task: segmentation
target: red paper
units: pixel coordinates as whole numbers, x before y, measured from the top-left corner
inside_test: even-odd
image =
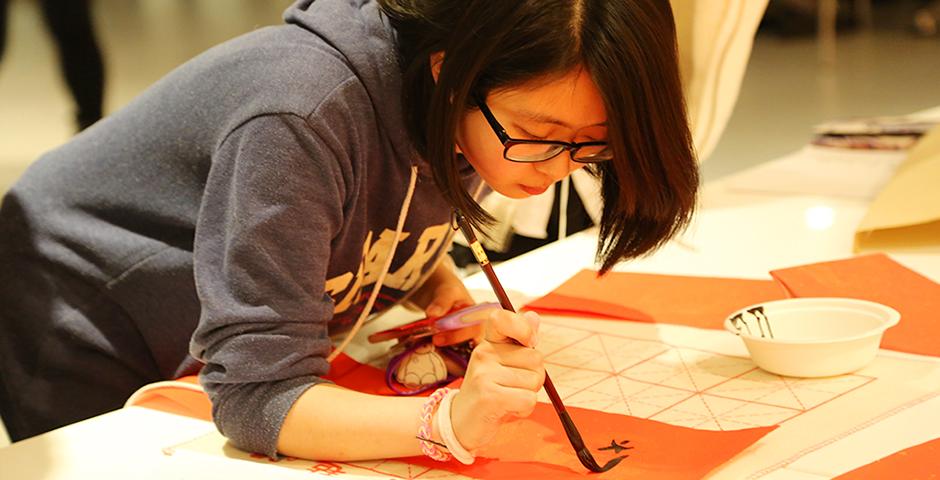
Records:
[[[885,332],[881,347],[887,349],[925,355],[940,356],[940,285],[908,269],[882,254],[876,254],[773,271],[772,276],[785,287],[792,297],[847,297],[869,300],[893,307],[901,313],[900,323]]]
[[[385,383],[385,371],[370,365],[360,363],[341,352],[331,363],[330,371],[324,378],[332,381],[339,386],[360,392],[378,395],[396,395]],[[422,396],[426,396],[433,392],[424,392]]]
[[[595,459],[602,465],[612,458],[626,454],[630,455],[613,469],[602,474],[589,473],[579,462],[551,405],[539,403],[532,416],[506,424],[495,440],[479,455],[474,465],[465,466],[454,461],[442,463],[423,457],[406,458],[402,461],[437,469],[444,469],[474,478],[516,480],[522,478],[571,479],[587,477],[601,479],[699,479],[773,430],[776,426],[730,431],[697,430],[644,419],[572,407],[567,409]],[[152,391],[136,405],[211,421],[209,400],[205,394],[175,387],[162,387]],[[619,444],[626,439],[630,441],[622,446],[633,448],[616,453],[612,450],[599,450],[615,441]],[[182,381],[195,382],[195,377],[184,377]]]
[[[836,479],[847,480],[889,479],[896,480],[923,480],[940,478],[940,438],[938,438],[901,451],[877,461],[841,475]]]
[[[596,316],[646,322],[678,324],[702,328],[721,329],[724,319],[732,312],[745,306],[786,297],[785,291],[773,281],[663,275],[620,272],[611,272],[600,278],[595,271],[583,270],[546,296],[529,303],[525,308],[549,314],[566,314]]]
[[[586,477],[600,479],[698,479],[730,459],[768,433],[774,430],[776,426],[730,431],[713,431],[692,429],[639,418],[571,407],[568,411],[594,457],[600,465],[617,456],[629,454],[618,466],[602,474],[591,473],[581,465],[551,405],[539,403],[531,417],[517,420],[504,426],[495,440],[480,453],[473,465],[467,466],[454,462],[439,463],[426,457],[412,457],[407,462],[451,471],[474,478],[515,480],[523,478],[552,479],[577,479]],[[611,450],[597,450],[623,440],[630,440],[625,446],[633,447],[618,454]]]

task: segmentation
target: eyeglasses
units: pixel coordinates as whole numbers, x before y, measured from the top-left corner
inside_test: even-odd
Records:
[[[606,142],[569,142],[546,140],[515,139],[510,137],[483,100],[475,99],[476,103],[496,135],[504,146],[503,157],[513,162],[530,163],[546,161],[559,155],[568,150],[573,161],[580,163],[599,163],[613,159],[613,151]]]

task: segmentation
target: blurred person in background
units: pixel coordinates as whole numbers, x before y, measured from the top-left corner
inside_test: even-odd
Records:
[[[932,0],[928,1],[923,1],[915,13],[913,21],[915,30],[921,35],[926,36],[936,36],[940,31],[940,0]]]
[[[96,39],[90,11],[90,0],[40,0],[39,2],[45,22],[54,40],[58,52],[61,70],[76,105],[75,119],[77,130],[83,130],[101,118],[103,106],[104,74],[102,55]],[[0,0],[0,60],[2,60],[6,44],[8,8],[9,0]]]

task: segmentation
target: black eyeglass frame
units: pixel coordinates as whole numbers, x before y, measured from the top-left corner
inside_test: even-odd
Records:
[[[566,151],[569,151],[572,161],[585,164],[594,164],[609,161],[613,157],[591,160],[591,157],[581,158],[576,157],[577,151],[583,147],[590,146],[608,146],[607,142],[596,141],[586,142],[567,142],[552,140],[538,140],[518,139],[510,137],[483,100],[479,99],[474,99],[476,104],[499,139],[504,147],[503,157],[507,160],[518,163],[536,163],[546,161],[556,157]],[[528,144],[551,145],[562,147],[557,153],[543,159],[535,160],[523,160],[510,158],[508,152],[511,147],[520,144]]]

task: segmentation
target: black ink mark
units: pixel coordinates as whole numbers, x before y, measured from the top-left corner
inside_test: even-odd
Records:
[[[615,454],[619,454],[623,450],[633,449],[633,446],[620,446],[622,445],[626,445],[630,440],[625,440],[618,443],[615,439],[612,439],[611,443],[609,446],[598,448],[598,450],[613,450]]]

